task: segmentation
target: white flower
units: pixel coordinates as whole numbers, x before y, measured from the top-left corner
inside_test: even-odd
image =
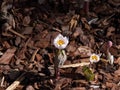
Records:
[[[110,54],[112,53],[108,52],[108,54],[107,58],[110,64],[113,65],[114,61],[114,56]]]
[[[67,46],[69,42],[68,38],[63,36],[64,35],[59,34],[58,35],[54,40],[54,42],[53,42],[55,47],[59,49],[63,49],[67,47],[65,46]]]
[[[95,63],[99,61],[100,60],[100,56],[96,54],[92,54],[90,57],[90,61],[91,63],[95,62]]]

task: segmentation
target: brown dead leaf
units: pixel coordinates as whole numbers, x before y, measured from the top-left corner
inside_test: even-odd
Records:
[[[78,15],[74,15],[69,23],[69,27],[70,31],[75,29],[78,23],[78,20],[80,16]]]
[[[86,46],[81,46],[78,48],[79,54],[81,57],[89,57],[92,53],[92,49]]]
[[[12,49],[8,49],[3,55],[0,59],[0,64],[9,64],[9,62],[10,62],[12,57],[13,57],[16,50],[16,48],[10,48]]]

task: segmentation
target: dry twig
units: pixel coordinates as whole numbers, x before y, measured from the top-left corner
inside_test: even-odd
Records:
[[[36,49],[32,56],[30,61],[34,61],[36,55],[39,50],[39,49],[40,48]]]
[[[78,63],[74,64],[66,65],[61,66],[60,68],[64,68],[75,67],[83,66],[88,65],[91,63],[89,62],[81,62],[83,63]]]
[[[24,39],[25,39],[27,38],[23,35],[13,30],[11,26],[9,24],[5,24],[4,26],[5,30],[7,30],[16,35]]]
[[[22,81],[24,80],[26,72],[24,72],[21,76],[17,78],[18,79],[14,81],[6,90],[15,90],[21,82]]]
[[[12,29],[8,29],[9,31],[20,37],[24,39],[25,39],[27,38],[23,35],[17,32]]]

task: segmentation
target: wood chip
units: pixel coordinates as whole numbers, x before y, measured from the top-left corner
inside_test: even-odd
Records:
[[[9,64],[9,62],[10,62],[12,57],[13,57],[16,50],[16,48],[10,48],[12,49],[8,49],[3,55],[0,59],[0,64]]]

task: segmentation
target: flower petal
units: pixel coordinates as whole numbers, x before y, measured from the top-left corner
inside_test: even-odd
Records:
[[[96,54],[92,54],[90,57],[90,61],[91,63],[96,62],[98,62],[100,60],[100,56]]]
[[[61,34],[57,34],[59,35],[55,38],[53,43],[55,47],[59,49],[63,49],[66,48],[67,44],[68,46],[69,41],[67,37],[63,37]]]

